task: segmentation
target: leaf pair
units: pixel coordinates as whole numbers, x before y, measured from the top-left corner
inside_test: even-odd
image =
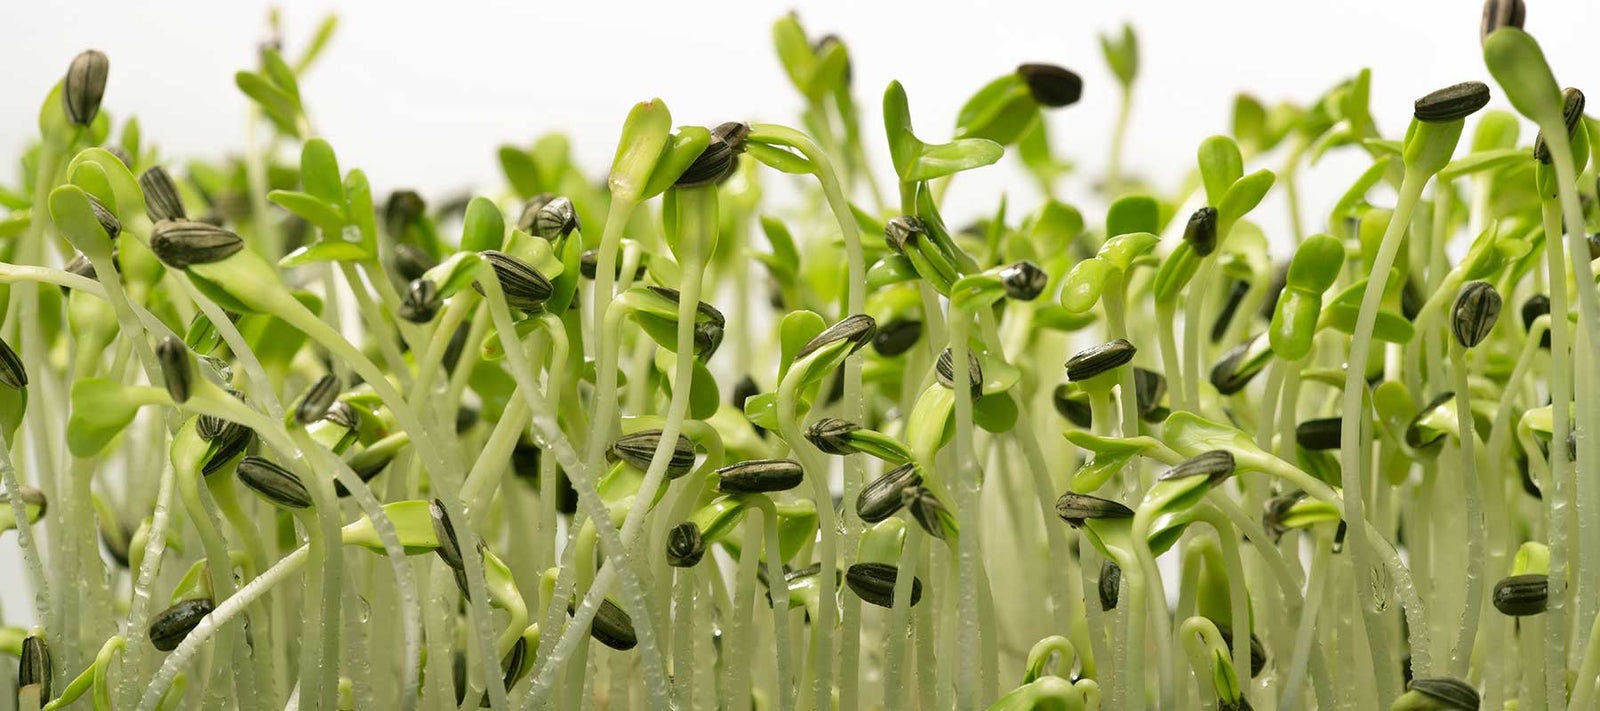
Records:
[[[315,225],[323,234],[324,240],[300,248],[283,257],[278,264],[285,267],[328,261],[361,261],[375,259],[377,255],[376,221],[370,186],[364,173],[355,168],[342,178],[336,156],[330,144],[317,137],[304,142],[301,157],[301,179],[303,191],[273,190],[268,195],[268,199]]]
[[[294,71],[283,59],[276,49],[266,47],[261,50],[262,69],[259,73],[240,71],[235,74],[235,85],[259,106],[263,113],[283,135],[304,138],[307,127],[297,79]]]
[[[883,100],[884,123],[890,147],[891,159],[901,183],[914,183],[932,180],[997,162],[1005,151],[1000,144],[984,138],[959,138],[949,143],[929,144],[918,139],[913,132],[907,96],[903,87],[897,80],[886,89]]]

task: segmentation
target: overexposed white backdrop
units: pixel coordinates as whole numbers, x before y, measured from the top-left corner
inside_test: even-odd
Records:
[[[1131,20],[1139,32],[1142,62],[1125,158],[1129,169],[1170,191],[1194,163],[1194,149],[1206,135],[1227,131],[1234,93],[1247,89],[1269,105],[1282,98],[1304,103],[1365,66],[1373,70],[1372,107],[1379,129],[1392,138],[1403,131],[1414,99],[1433,89],[1471,79],[1491,82],[1482,62],[1478,34],[1480,4],[1472,0],[1083,0],[894,3],[857,0],[702,2],[285,2],[283,40],[292,56],[328,11],[340,14],[338,35],[301,89],[316,133],[332,141],[344,166],[364,168],[380,196],[397,187],[412,187],[431,197],[502,186],[494,149],[556,129],[569,133],[576,157],[599,176],[609,163],[622,118],[634,101],[663,97],[678,123],[712,125],[727,120],[793,120],[802,105],[770,47],[771,22],[795,9],[811,34],[836,33],[848,42],[871,158],[882,176],[889,166],[877,108],[883,87],[893,78],[905,83],[919,135],[944,141],[960,106],[974,90],[1023,61],[1056,62],[1082,74],[1086,86],[1080,104],[1048,115],[1058,151],[1078,164],[1080,176],[1097,174],[1105,162],[1118,93],[1094,38]],[[254,67],[256,47],[266,36],[267,3],[256,0],[153,2],[3,0],[0,20],[0,181],[15,185],[18,157],[36,133],[37,106],[77,52],[94,47],[109,54],[112,69],[103,106],[117,119],[138,115],[146,138],[172,159],[217,155],[243,146],[246,100],[233,86],[234,71]],[[1593,44],[1600,6],[1595,0],[1528,0],[1527,29],[1539,38],[1562,84],[1600,91],[1600,61]],[[1021,172],[1004,162],[958,181],[948,211],[955,224],[991,209],[1001,192],[1026,209],[1039,198]],[[1365,165],[1365,159],[1347,152],[1333,155],[1301,177],[1308,227]],[[27,624],[30,614],[13,535],[0,540],[0,598],[7,624]],[[1256,211],[1268,232],[1281,235],[1287,224],[1280,193]]]

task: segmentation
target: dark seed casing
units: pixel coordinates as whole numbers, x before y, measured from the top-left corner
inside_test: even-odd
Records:
[[[226,229],[201,222],[162,220],[153,226],[150,238],[150,247],[160,261],[172,268],[183,269],[193,265],[201,265],[217,262],[236,254],[244,248],[244,242],[238,235]]]
[[[385,204],[383,218],[386,232],[393,240],[400,240],[405,234],[408,228],[420,220],[426,214],[426,202],[415,190],[401,189],[391,193]]]
[[[1529,616],[1544,613],[1548,603],[1548,576],[1543,574],[1524,574],[1506,577],[1497,582],[1493,590],[1492,600],[1496,609],[1507,616]]]
[[[437,265],[437,261],[423,249],[414,245],[406,243],[400,243],[393,246],[393,264],[396,271],[408,283],[423,277],[427,271]]]
[[[149,639],[156,649],[165,652],[173,651],[203,619],[215,609],[215,605],[211,598],[197,598],[180,601],[154,617],[149,627]]]
[[[211,454],[202,467],[202,474],[207,476],[220,470],[236,457],[246,451],[254,440],[256,434],[250,428],[236,423],[223,421],[223,426],[218,436],[211,440],[213,445]]]
[[[1076,104],[1082,96],[1083,83],[1081,77],[1068,69],[1056,65],[1039,63],[1026,63],[1019,66],[1016,71],[1023,79],[1036,102],[1045,107],[1057,108]]]
[[[427,323],[433,319],[441,304],[437,294],[438,286],[427,278],[417,278],[409,283],[396,313],[399,317],[414,323]]]
[[[1481,701],[1477,692],[1471,685],[1453,678],[1441,677],[1414,679],[1407,688],[1423,695],[1429,699],[1443,705],[1439,708],[1466,711],[1478,711]]]
[[[1296,442],[1301,448],[1317,451],[1336,450],[1340,448],[1341,438],[1342,419],[1337,417],[1307,420],[1298,424],[1295,431]]]
[[[1521,307],[1520,312],[1524,329],[1529,331],[1537,318],[1551,313],[1551,307],[1549,297],[1543,294],[1535,294],[1527,299]],[[1551,335],[1547,330],[1541,338],[1540,347],[1546,349],[1550,349]]]
[[[1525,17],[1525,4],[1523,0],[1487,0],[1484,4],[1480,32],[1480,40],[1485,41],[1494,31],[1504,27],[1513,27],[1519,29],[1523,28]]]
[[[553,293],[553,284],[530,264],[516,257],[497,250],[484,250],[479,254],[493,269],[509,306],[524,311],[537,311]],[[474,281],[473,288],[482,294],[482,285]]]
[[[946,519],[949,515],[948,510],[929,489],[920,486],[902,488],[901,495],[903,502],[921,528],[931,536],[943,540],[947,538]]]
[[[662,434],[662,430],[646,430],[621,436],[614,441],[607,454],[609,461],[622,461],[642,471],[648,470]],[[672,451],[665,475],[670,479],[675,479],[688,473],[694,464],[695,457],[693,444],[688,438],[680,434]]]
[[[296,421],[304,427],[321,419],[327,414],[338,396],[342,386],[338,377],[332,374],[325,374],[307,390],[296,408],[295,415]]]
[[[1092,426],[1092,410],[1087,400],[1086,394],[1069,384],[1064,383],[1059,385],[1053,390],[1052,403],[1057,412],[1078,428],[1087,429]]]
[[[982,395],[983,375],[980,359],[970,348],[967,353],[967,380],[972,400],[978,399]],[[947,348],[943,350],[936,362],[936,374],[938,382],[944,387],[953,389],[955,376],[951,351]]]
[[[590,630],[593,638],[609,648],[620,651],[632,649],[637,643],[636,633],[630,617],[611,600],[607,599],[602,601],[595,616]]]
[[[1211,450],[1179,463],[1160,476],[1160,480],[1173,480],[1197,476],[1205,476],[1214,484],[1232,475],[1235,470],[1235,460],[1233,454],[1225,450]]]
[[[1252,633],[1249,640],[1251,673],[1252,676],[1259,676],[1264,668],[1268,660],[1265,648],[1258,636]],[[1227,647],[1232,651],[1234,638],[1231,629],[1231,625],[1219,625],[1219,632]]]
[[[683,568],[692,567],[698,564],[705,554],[706,547],[699,527],[694,522],[686,521],[673,527],[668,534],[666,550],[667,561],[670,566]]]
[[[0,339],[0,383],[14,390],[20,390],[26,387],[29,381],[26,370],[19,356],[4,339]]]
[[[581,230],[581,222],[574,206],[568,197],[554,197],[540,206],[534,214],[531,225],[533,234],[546,240],[555,241],[566,237],[576,230]]]
[[[850,566],[845,576],[847,585],[863,601],[883,608],[892,608],[894,600],[894,589],[898,574],[898,568],[893,565],[881,563],[858,563]],[[922,582],[914,576],[911,584],[910,605],[914,607],[920,600],[922,593]]]
[[[710,323],[720,327],[726,327],[726,319],[724,314],[714,306],[704,301],[696,303],[697,319],[703,317]],[[647,288],[652,292],[676,304],[681,303],[681,292],[677,289],[652,285]]]
[[[857,424],[836,418],[824,418],[817,421],[807,428],[804,437],[824,453],[843,456],[854,454],[858,451],[848,440],[848,435],[861,428]]]
[[[1134,376],[1137,408],[1141,417],[1147,418],[1157,410],[1166,392],[1167,386],[1166,379],[1159,373],[1151,370],[1135,367]]]
[[[1217,248],[1218,211],[1212,206],[1202,206],[1191,215],[1186,225],[1182,238],[1184,242],[1190,244],[1196,254],[1201,257],[1209,256]]]
[[[187,217],[175,183],[168,172],[159,165],[148,169],[139,176],[138,183],[144,196],[147,214],[153,222],[181,220]]]
[[[37,685],[39,690],[38,699],[43,700],[51,699],[51,690],[52,662],[47,643],[43,637],[36,635],[30,635],[23,640],[19,662],[17,684],[20,689]]]
[[[119,237],[122,230],[122,225],[117,215],[110,210],[97,198],[92,195],[88,195],[90,207],[100,226],[110,240],[115,240]]]
[[[1442,123],[1462,119],[1484,107],[1490,99],[1490,91],[1488,86],[1482,82],[1468,81],[1434,91],[1417,100],[1414,105],[1414,117],[1419,121],[1433,123]]]
[[[920,218],[908,215],[893,217],[885,225],[885,241],[889,248],[900,255],[905,253],[910,242],[920,234],[925,233],[926,229]]]
[[[1056,508],[1058,516],[1074,527],[1081,527],[1086,520],[1097,519],[1132,518],[1135,514],[1130,508],[1118,502],[1089,495],[1066,492],[1057,499]]]
[[[1209,334],[1211,343],[1215,344],[1220,342],[1233,322],[1239,308],[1250,289],[1250,284],[1243,280],[1232,280],[1228,294]]]
[[[802,347],[794,356],[794,361],[798,362],[815,351],[841,341],[848,341],[853,343],[849,352],[853,353],[873,340],[876,330],[876,322],[872,317],[862,314],[857,314],[846,317],[823,331]]]
[[[915,464],[908,462],[888,471],[864,486],[858,495],[856,506],[858,516],[866,523],[875,524],[888,518],[898,511],[905,503],[901,492],[921,485],[922,477]]]
[[[1019,301],[1031,301],[1037,298],[1048,285],[1049,274],[1029,260],[1021,260],[1000,270],[1000,277],[1004,285],[1007,298]]]
[[[894,319],[878,328],[872,340],[873,347],[879,355],[886,357],[895,357],[903,354],[910,350],[920,338],[923,330],[923,325],[920,320],[904,319]]]
[[[312,506],[313,501],[306,487],[299,477],[282,466],[260,457],[248,456],[239,462],[236,468],[237,477],[249,488],[276,505],[292,509],[304,509]]]
[[[1120,566],[1112,560],[1103,560],[1098,580],[1098,590],[1100,602],[1103,611],[1115,610],[1119,601],[1121,576],[1122,572]]]
[[[192,391],[194,370],[193,363],[188,350],[182,341],[173,336],[167,336],[160,341],[156,348],[156,354],[166,389],[173,401],[180,404],[188,401]]]
[[[464,571],[464,564],[459,543],[454,526],[450,519],[441,500],[436,498],[430,502],[429,511],[438,545],[436,552],[440,558],[451,568],[457,571]]]
[[[1569,87],[1563,90],[1563,119],[1569,140],[1573,139],[1582,120],[1585,103],[1585,96],[1581,91],[1575,88]],[[1552,159],[1542,131],[1536,135],[1533,151],[1534,158],[1540,162],[1549,165]]]
[[[106,86],[109,70],[109,60],[105,54],[97,50],[86,50],[75,57],[69,66],[62,88],[62,102],[69,119],[77,126],[89,126],[97,116]]]
[[[1458,344],[1465,348],[1474,348],[1491,334],[1502,307],[1502,300],[1495,288],[1486,282],[1476,281],[1467,284],[1461,289],[1452,311],[1451,328]]]
[[[740,462],[715,470],[719,478],[718,488],[724,493],[740,494],[747,493],[770,493],[792,489],[803,481],[803,469],[798,462],[786,459],[763,459]]]
[[[1266,347],[1267,342],[1258,334],[1226,352],[1213,367],[1209,374],[1209,380],[1221,395],[1231,395],[1243,389],[1263,368],[1269,359],[1256,357],[1261,353],[1258,349]]]
[[[1080,351],[1065,362],[1068,380],[1075,382],[1081,382],[1123,366],[1131,362],[1137,350],[1133,345],[1126,340],[1120,338]]]

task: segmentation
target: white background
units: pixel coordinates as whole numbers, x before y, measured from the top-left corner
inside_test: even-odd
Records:
[[[712,125],[731,119],[794,121],[801,104],[770,48],[770,25],[791,4],[762,0],[705,4],[678,1],[614,5],[576,0],[569,2],[297,2],[283,9],[286,51],[292,58],[330,8],[341,14],[340,32],[301,90],[316,131],[334,144],[343,166],[365,168],[380,197],[395,187],[415,187],[428,196],[502,186],[494,149],[503,142],[527,143],[546,130],[568,131],[578,159],[597,173],[608,165],[621,120],[631,103],[659,95],[667,101],[676,123]],[[1374,69],[1372,107],[1380,130],[1392,138],[1404,130],[1415,97],[1469,78],[1493,83],[1482,63],[1478,32],[1481,5],[1471,0],[1187,0],[913,3],[826,0],[796,4],[808,33],[839,33],[851,48],[856,90],[874,162],[882,176],[888,169],[878,109],[882,89],[891,78],[905,83],[920,136],[944,141],[961,104],[977,88],[1023,61],[1053,62],[1077,70],[1086,80],[1082,103],[1050,115],[1058,151],[1079,164],[1081,173],[1097,173],[1104,161],[1118,97],[1094,36],[1132,19],[1140,35],[1142,63],[1126,159],[1131,168],[1169,191],[1191,166],[1200,139],[1227,130],[1233,95],[1246,88],[1269,104],[1285,98],[1304,103],[1364,66]],[[139,115],[146,139],[177,160],[237,150],[244,140],[245,99],[233,86],[234,71],[255,67],[255,46],[266,37],[266,3],[200,0],[169,3],[0,0],[0,181],[15,185],[17,157],[35,133],[38,104],[78,51],[93,47],[108,53],[112,65],[104,106],[116,119]],[[1593,41],[1600,5],[1592,0],[1528,0],[1527,30],[1539,38],[1560,82],[1600,94],[1600,58]],[[964,176],[951,193],[953,222],[990,210],[1002,191],[1026,209],[1038,198],[1016,168],[1003,165]],[[1302,173],[1308,226],[1365,165],[1365,159],[1347,150]],[[0,541],[0,595],[8,624],[24,624],[29,612],[12,533]],[[1283,235],[1281,195],[1274,194],[1258,212],[1270,234]],[[1493,106],[1507,107],[1496,88]]]

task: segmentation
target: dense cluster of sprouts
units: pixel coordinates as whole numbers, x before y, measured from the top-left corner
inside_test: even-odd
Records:
[[[1121,170],[1120,153],[1139,61],[1131,28],[1101,40],[1123,101],[1094,220],[1055,197],[1072,172],[1046,118],[1083,95],[1079,76],[1053,64],[1024,64],[979,89],[962,107],[950,142],[923,141],[900,83],[883,92],[883,132],[860,123],[846,44],[832,36],[813,42],[792,15],[772,27],[779,59],[806,102],[800,130],[767,122],[675,127],[661,99],[631,109],[603,184],[575,164],[561,135],[500,149],[505,187],[435,204],[403,188],[382,198],[316,134],[298,84],[334,31],[331,19],[291,62],[274,42],[235,81],[251,102],[252,142],[242,156],[177,164],[100,108],[111,75],[105,54],[84,51],[44,102],[19,185],[1,187],[0,524],[20,549],[34,626],[0,626],[19,708],[601,709],[1594,709],[1600,656],[1600,296],[1595,282],[1598,142],[1580,91],[1558,87],[1514,0],[1484,6],[1480,78],[1420,97],[1407,130],[1382,133],[1369,113],[1369,71],[1301,103],[1236,98],[1231,134],[1206,138],[1180,190],[1160,193]],[[1007,208],[953,231],[939,211],[958,174],[993,164],[1011,152],[1046,198],[1025,216]],[[1328,151],[1360,152],[1372,161],[1334,206],[1301,208],[1295,175]],[[1289,196],[1291,234],[1266,235],[1250,215],[1271,189]],[[888,143],[892,171],[873,173],[864,143]],[[793,205],[763,200],[764,182],[794,182]]]

